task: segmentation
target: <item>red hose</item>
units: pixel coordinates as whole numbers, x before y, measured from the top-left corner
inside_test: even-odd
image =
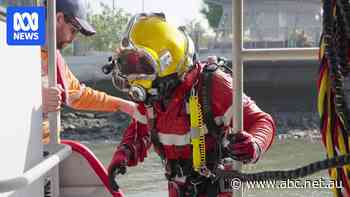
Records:
[[[104,185],[109,191],[112,195],[114,197],[124,197],[124,195],[120,188],[118,192],[112,190],[110,186],[107,171],[103,165],[89,148],[82,144],[76,141],[68,140],[61,140],[61,143],[64,144],[71,146],[73,151],[77,153],[78,153],[85,158],[93,169],[96,174],[100,179]]]

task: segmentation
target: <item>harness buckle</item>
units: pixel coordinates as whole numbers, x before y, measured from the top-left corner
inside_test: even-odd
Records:
[[[200,175],[209,179],[213,182],[215,182],[216,176],[215,174],[211,172],[211,171],[206,165],[202,165],[199,171],[199,173]]]

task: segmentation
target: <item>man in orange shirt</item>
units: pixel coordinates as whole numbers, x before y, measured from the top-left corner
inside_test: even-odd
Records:
[[[49,143],[49,133],[47,117],[47,113],[60,110],[62,102],[75,109],[82,110],[100,111],[107,112],[112,112],[120,110],[134,116],[136,109],[136,104],[130,101],[111,96],[103,92],[98,91],[81,84],[71,71],[65,62],[59,50],[62,49],[73,41],[79,32],[85,36],[91,36],[96,33],[94,29],[87,21],[87,13],[85,1],[81,0],[58,0],[56,3],[56,35],[57,49],[56,53],[57,69],[57,87],[48,87],[48,53],[47,46],[43,47],[41,51],[42,65],[42,78],[43,84],[42,88],[43,96],[43,112],[44,116],[43,131],[43,143]]]

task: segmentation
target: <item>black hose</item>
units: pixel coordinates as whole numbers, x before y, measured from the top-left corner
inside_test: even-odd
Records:
[[[310,164],[299,168],[288,170],[266,171],[254,173],[244,173],[236,171],[225,171],[221,169],[218,169],[215,171],[216,179],[222,178],[223,179],[233,179],[237,178],[243,182],[256,181],[281,180],[294,179],[308,176],[317,172],[328,169],[333,168],[341,167],[345,165],[350,164],[350,154],[339,156],[336,157],[316,162]]]

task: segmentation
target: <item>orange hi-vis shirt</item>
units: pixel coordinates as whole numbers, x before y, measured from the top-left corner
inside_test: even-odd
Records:
[[[103,92],[98,91],[81,84],[71,71],[68,66],[65,62],[59,50],[56,51],[57,71],[57,84],[59,84],[63,87],[64,91],[62,97],[65,104],[75,109],[80,110],[85,110],[107,112],[113,112],[118,110],[122,99],[111,96]],[[48,87],[48,52],[45,48],[41,50],[42,80],[42,88]],[[49,131],[47,114],[43,114],[43,143],[49,143],[49,138],[50,133]]]

